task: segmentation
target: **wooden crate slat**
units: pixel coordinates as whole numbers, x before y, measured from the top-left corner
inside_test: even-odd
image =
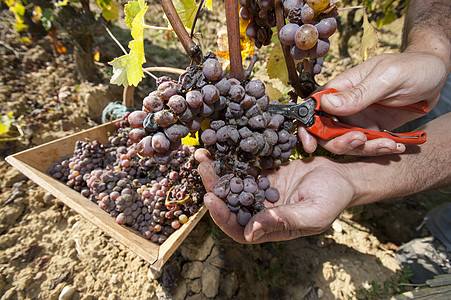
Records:
[[[53,178],[46,174],[46,169],[55,161],[60,161],[62,156],[72,156],[76,141],[83,140],[87,137],[90,141],[97,140],[102,143],[106,143],[108,138],[108,133],[116,130],[116,126],[112,123],[108,123],[77,133],[68,136],[9,156],[5,160],[37,184],[55,196],[68,206],[73,209],[107,234],[116,240],[151,264],[151,267],[157,272],[161,271],[162,267],[176,250],[206,212],[207,208],[203,205],[196,214],[190,217],[187,223],[182,225],[180,229],[176,230],[163,244],[159,245],[151,242],[140,235],[140,233],[128,227],[117,224],[114,219],[106,212],[101,209],[94,203],[63,183]]]

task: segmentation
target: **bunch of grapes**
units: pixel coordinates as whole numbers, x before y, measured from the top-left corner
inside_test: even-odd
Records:
[[[253,39],[256,47],[259,48],[263,45],[270,45],[271,39],[273,33],[271,28],[276,26],[276,20],[274,8],[274,0],[240,0],[240,17],[246,21],[250,21],[246,29],[246,33],[249,38]]]
[[[63,157],[61,162],[54,162],[47,172],[51,176],[64,182],[98,205],[102,209],[109,213],[115,219],[118,224],[126,225],[140,232],[142,236],[156,243],[162,243],[176,230],[183,224],[187,222],[189,216],[197,212],[201,203],[205,192],[202,186],[200,177],[197,171],[197,163],[194,158],[195,148],[181,145],[169,155],[173,158],[164,165],[159,163],[157,156],[143,157],[138,154],[137,145],[130,140],[130,135],[133,130],[128,123],[128,115],[116,125],[120,126],[117,131],[108,137],[108,144],[104,145],[97,141],[77,141],[73,157]]]
[[[252,215],[264,208],[263,201],[275,202],[280,197],[277,189],[270,187],[268,179],[259,175],[259,169],[273,169],[289,158],[297,143],[297,138],[293,133],[294,129],[293,122],[280,115],[271,115],[268,110],[270,100],[266,94],[264,84],[259,80],[246,80],[241,82],[233,78],[225,78],[221,65],[214,55],[210,53],[205,56],[201,65],[188,67],[186,72],[176,82],[166,77],[160,78],[157,83],[157,90],[144,97],[142,110],[131,113],[127,118],[132,128],[129,133],[130,139],[135,143],[137,154],[143,157],[152,157],[159,166],[159,171],[164,171],[174,159],[174,148],[180,146],[180,140],[191,132],[195,132],[199,130],[203,121],[208,118],[208,128],[199,131],[201,141],[214,157],[216,174],[222,178],[215,190],[216,195],[226,202],[230,210],[237,213],[237,221],[244,226]],[[181,200],[186,190],[180,186],[178,191],[171,190],[175,199]],[[241,191],[231,183],[239,180],[245,183]],[[190,193],[196,193],[191,188]]]
[[[318,59],[324,56],[329,52],[330,46],[329,37],[337,30],[337,9],[336,5],[330,5],[330,0],[285,0],[283,3],[285,16],[290,22],[282,27],[279,33],[279,40],[283,45],[291,47],[291,54],[294,60],[301,61],[307,58],[311,58],[310,62],[306,60],[304,64],[299,63],[298,68],[298,72],[309,72],[315,74],[320,73],[323,60]]]

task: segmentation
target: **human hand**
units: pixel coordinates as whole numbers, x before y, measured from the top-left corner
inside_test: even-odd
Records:
[[[352,125],[372,130],[392,130],[411,120],[418,118],[421,114],[400,110],[394,108],[411,104],[424,100],[428,102],[430,110],[435,106],[439,98],[441,90],[448,76],[448,72],[443,61],[436,55],[414,52],[395,54],[382,54],[372,58],[342,73],[325,85],[324,88],[335,88],[340,93],[325,95],[321,98],[321,106],[324,111],[339,117],[342,122]],[[405,145],[398,143],[386,138],[368,140],[362,132],[354,131],[328,141],[319,139],[308,133],[304,127],[300,126],[298,132],[304,148],[306,152],[311,153],[316,150],[317,144],[336,154],[360,155],[381,155],[395,153],[401,153],[405,151]],[[377,108],[367,107],[374,103],[381,104],[390,108]]]
[[[285,165],[282,165],[278,171],[272,171],[264,174],[270,181],[272,186],[277,188],[280,193],[280,199],[275,203],[264,202],[267,208],[254,215],[245,228],[237,223],[235,213],[230,212],[225,203],[212,192],[218,180],[212,165],[213,162],[205,149],[196,150],[195,157],[200,163],[198,170],[208,193],[204,196],[204,201],[209,210],[211,216],[217,225],[228,235],[236,241],[242,243],[257,243],[288,240],[303,236],[318,234],[326,230],[335,219],[350,203],[355,193],[354,187],[344,174],[342,165],[324,157],[317,157],[309,159],[292,161]]]

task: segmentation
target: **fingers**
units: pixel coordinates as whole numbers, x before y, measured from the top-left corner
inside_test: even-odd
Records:
[[[285,205],[268,208],[258,213],[249,222],[244,231],[244,236],[247,242],[252,243],[260,243],[272,241],[278,241],[289,240],[297,237],[316,234],[323,232],[329,225],[329,222],[320,222],[312,220],[308,215],[316,215],[310,206],[299,203],[295,205]]]
[[[229,211],[225,203],[219,198],[212,193],[207,193],[204,197],[204,201],[208,209],[209,209],[210,215],[216,224],[228,235],[236,241],[242,243],[248,243],[244,237],[244,228],[237,223],[235,214]]]
[[[302,145],[304,149],[307,153],[312,153],[316,150],[317,146],[317,141],[315,137],[309,133],[308,132],[303,126],[299,126],[298,129],[298,135],[302,143]]]
[[[209,152],[204,148],[201,148],[196,150],[194,155],[196,160],[200,162],[200,163],[205,162],[212,163],[215,161],[211,159],[211,156]]]
[[[218,177],[215,172],[213,167],[211,163],[205,162],[201,162],[198,167],[198,171],[202,179],[203,185],[204,183],[205,188],[208,192],[212,192],[217,183],[219,178]]]
[[[403,153],[406,149],[405,145],[387,138],[383,138],[371,140],[367,140],[365,134],[361,132],[353,131],[333,139],[327,141],[318,139],[318,143],[328,151],[338,154],[362,156],[376,156],[392,154],[398,154]]]
[[[323,95],[321,99],[321,107],[327,112],[339,116],[344,116],[356,113],[364,109],[370,105],[377,102],[390,97],[394,95],[399,88],[401,83],[393,78],[398,78],[400,69],[388,66],[381,60],[378,64],[368,63],[363,63],[357,68],[344,73],[327,84],[327,88],[336,88],[341,91],[339,93]],[[343,83],[344,81],[348,83],[345,85]],[[351,87],[349,83],[352,83]]]

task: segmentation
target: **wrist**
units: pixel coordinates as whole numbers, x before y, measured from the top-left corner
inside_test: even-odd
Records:
[[[438,58],[442,61],[445,67],[447,74],[451,73],[451,41],[444,35],[436,34],[432,31],[419,28],[420,29],[415,29],[410,32],[407,38],[407,44],[403,47],[402,52],[407,53],[422,53],[436,56]]]

